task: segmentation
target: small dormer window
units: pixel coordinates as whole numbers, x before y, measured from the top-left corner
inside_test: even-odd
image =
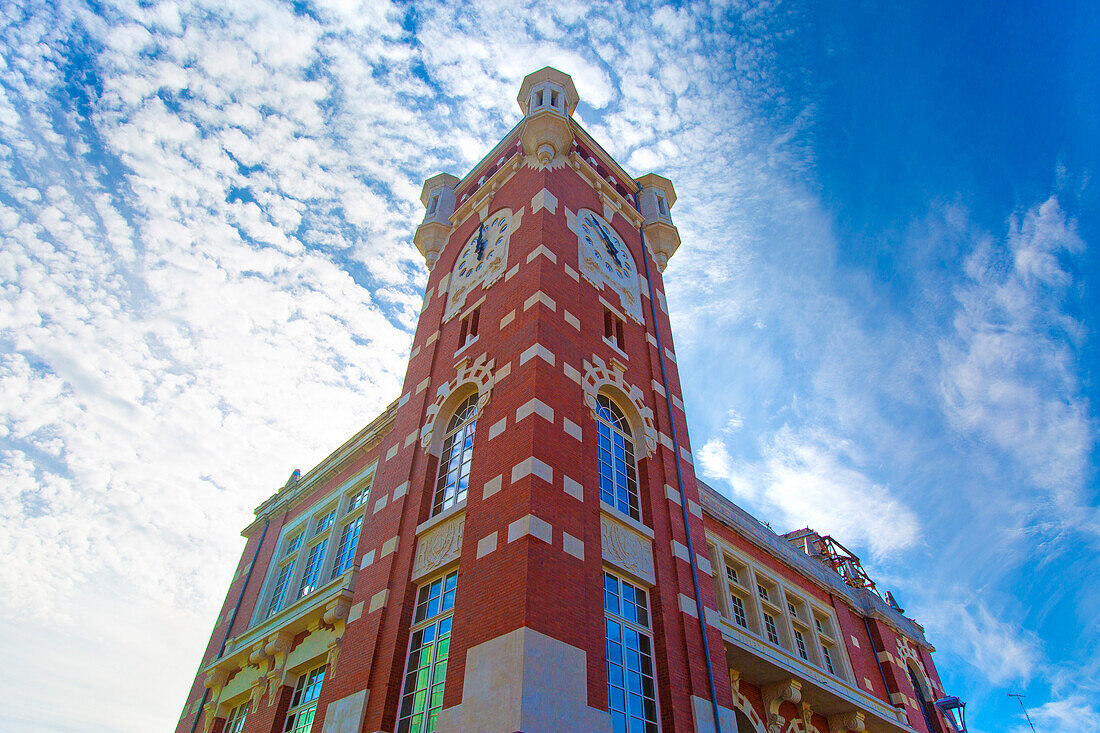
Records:
[[[427,208],[427,215],[431,216],[437,211],[440,194],[440,190],[436,190],[431,194]]]

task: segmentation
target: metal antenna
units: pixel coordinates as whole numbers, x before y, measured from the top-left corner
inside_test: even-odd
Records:
[[[1036,731],[1022,700],[1025,695],[1016,693],[1008,693],[1007,696],[1011,697],[1016,698],[1020,705],[1030,726],[1033,733]]]

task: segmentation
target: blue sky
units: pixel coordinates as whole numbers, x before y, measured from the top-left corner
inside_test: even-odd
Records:
[[[0,2],[0,553],[0,645],[9,660],[0,673],[2,730],[152,730],[172,727],[241,548],[239,529],[294,468],[308,469],[397,396],[426,274],[412,243],[423,179],[441,170],[462,175],[518,120],[514,97],[522,76],[547,62],[573,75],[582,100],[576,117],[633,174],[657,171],[675,181],[682,247],[665,273],[696,463],[709,481],[781,531],[809,524],[840,539],[928,630],[947,689],[968,700],[972,731],[1020,733],[1026,727],[1008,692],[1023,692],[1038,728],[1056,733],[1100,726],[1100,654],[1096,424],[1098,188],[1100,96],[1096,4],[779,2],[660,5],[482,2],[466,6],[374,2]]]

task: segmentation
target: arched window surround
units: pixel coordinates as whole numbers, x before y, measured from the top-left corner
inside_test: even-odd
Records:
[[[624,378],[625,366],[613,359],[609,366],[599,356],[593,355],[591,362],[585,361],[583,365],[584,369],[581,383],[584,395],[584,401],[595,420],[599,406],[597,396],[604,393],[619,406],[630,425],[635,443],[636,461],[642,461],[657,449],[657,433],[651,409],[645,405],[644,394],[637,386],[628,383]]]

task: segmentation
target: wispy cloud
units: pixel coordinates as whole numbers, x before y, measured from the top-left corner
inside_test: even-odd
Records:
[[[998,447],[1005,457],[1020,464],[1030,485],[1047,493],[1048,500],[1042,503],[1063,522],[1100,531],[1095,510],[1082,506],[1082,487],[1093,442],[1088,403],[1081,393],[1077,362],[1085,327],[1069,308],[1078,288],[1067,257],[1080,253],[1085,245],[1054,197],[1010,220],[1008,236],[1002,241],[984,237],[966,261],[966,281],[956,292],[959,306],[951,335],[942,341],[943,375],[942,397],[945,412],[953,427]]]
[[[918,540],[920,528],[916,514],[885,487],[877,484],[852,464],[857,459],[851,444],[821,431],[798,432],[785,426],[773,435],[759,462],[735,462],[719,439],[712,439],[698,452],[704,475],[727,480],[736,495],[756,506],[767,507],[785,523],[778,531],[807,526],[835,535],[847,543],[864,543],[879,556],[911,547]]]
[[[1100,729],[1100,711],[1093,700],[1080,697],[1073,697],[1065,699],[1050,700],[1035,708],[1029,709],[1027,713],[1037,730],[1047,733],[1077,733],[1084,731]],[[1032,727],[1027,724],[1022,711],[1017,717],[1023,720],[1011,729],[1011,733],[1031,733]]]

